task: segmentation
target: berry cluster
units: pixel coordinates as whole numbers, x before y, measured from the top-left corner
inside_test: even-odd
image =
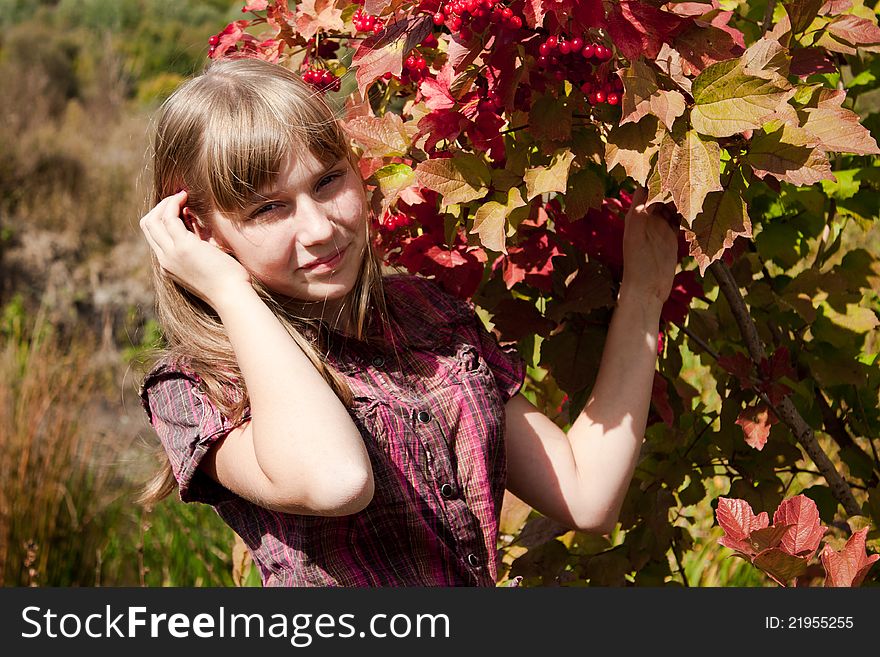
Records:
[[[377,17],[368,14],[359,8],[353,15],[353,22],[354,26],[358,32],[371,32],[378,35],[384,28],[384,22]]]
[[[400,228],[409,226],[412,222],[411,218],[404,213],[387,211],[383,217],[380,226],[385,229],[392,232]]]
[[[482,33],[490,23],[499,24],[510,29],[518,29],[522,27],[523,22],[521,17],[516,15],[510,7],[501,7],[501,0],[451,0],[440,4],[436,13],[432,14],[434,25],[440,26],[444,25],[453,32],[460,32],[465,39],[472,33]]]
[[[314,87],[319,91],[338,91],[340,88],[340,79],[328,69],[322,69],[314,68],[306,70],[302,74],[302,78],[304,82]]]
[[[613,58],[613,51],[604,44],[590,42],[582,36],[569,37],[562,34],[550,36],[540,43],[535,53],[537,64],[544,69],[551,78],[559,81],[568,80],[579,86],[590,104],[595,105],[605,103],[612,105],[619,105],[623,88],[621,81],[615,76],[608,76],[608,66],[603,66]],[[591,66],[583,66],[588,62]]]

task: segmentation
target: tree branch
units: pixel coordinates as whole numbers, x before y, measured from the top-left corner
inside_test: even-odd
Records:
[[[849,515],[859,515],[862,509],[854,497],[851,488],[819,445],[813,430],[805,421],[789,397],[785,397],[778,405],[772,406],[775,415],[786,424],[825,478],[833,494]],[[723,260],[716,260],[709,267],[719,286],[720,291],[725,297],[742,335],[752,360],[756,366],[767,356],[755,324],[729,268]]]

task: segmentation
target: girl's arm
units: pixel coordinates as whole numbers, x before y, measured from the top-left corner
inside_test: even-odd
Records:
[[[251,286],[248,273],[235,259],[187,230],[179,218],[186,193],[167,198],[141,220],[141,226],[160,263],[167,273],[207,301],[218,312],[230,339],[246,385],[250,401],[251,419],[217,442],[202,462],[202,468],[222,485],[242,497],[267,508],[290,513],[318,515],[344,515],[360,511],[373,499],[373,473],[362,437],[344,405]]]
[[[566,434],[522,395],[516,395],[506,404],[506,427],[508,459],[508,490],[544,514],[577,529],[606,533],[614,528],[637,461],[646,426],[657,355],[657,337],[661,308],[670,291],[677,260],[677,237],[664,219],[647,212],[643,205],[644,195],[641,191],[633,198],[633,208],[627,216],[624,239],[624,277],[616,308],[609,329],[595,385],[591,397]]]

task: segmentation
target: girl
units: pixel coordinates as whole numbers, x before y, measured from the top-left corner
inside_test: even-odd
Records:
[[[635,466],[646,423],[655,364],[660,309],[669,292],[677,260],[677,237],[664,219],[647,211],[640,190],[626,219],[624,278],[591,400],[566,434],[519,393],[526,369],[516,351],[502,349],[474,312],[474,306],[446,293],[434,281],[404,273],[383,273],[372,249],[365,191],[345,136],[324,101],[288,70],[254,59],[215,62],[206,73],[187,82],[163,105],[154,141],[154,207],[140,222],[152,251],[159,318],[170,346],[142,384],[142,403],[167,455],[167,468],[152,484],[144,499],[156,501],[178,486],[181,500],[209,503],[248,546],[266,586],[404,586],[495,585],[498,520],[505,488],[544,514],[576,529],[605,533],[613,528]]]

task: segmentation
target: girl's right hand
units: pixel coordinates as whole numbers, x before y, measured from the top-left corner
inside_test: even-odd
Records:
[[[161,200],[151,211],[140,220],[140,226],[161,267],[171,278],[197,295],[213,306],[225,291],[240,287],[241,282],[250,286],[250,275],[238,261],[215,244],[201,238],[187,229],[181,218],[187,196],[186,190]]]

